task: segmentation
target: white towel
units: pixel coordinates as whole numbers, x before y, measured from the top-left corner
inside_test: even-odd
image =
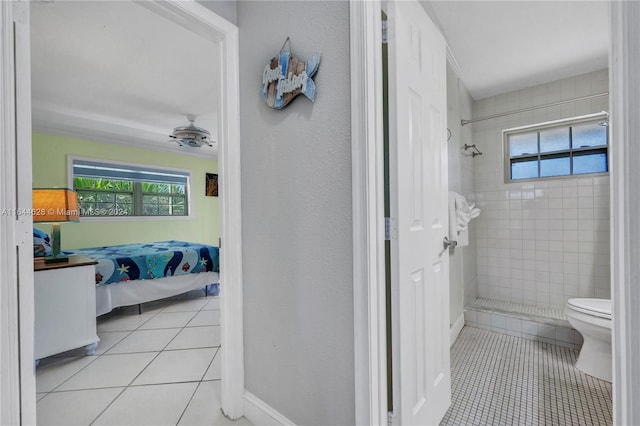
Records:
[[[449,192],[449,237],[448,237],[450,241],[458,241],[457,218],[456,213],[455,202],[457,193],[453,192]]]
[[[480,213],[480,209],[476,208],[474,204],[469,205],[466,199],[461,195],[455,192],[449,192],[449,198],[450,240],[457,241],[457,247],[463,247],[468,246],[468,223],[474,218],[478,217]]]
[[[458,231],[458,242],[456,247],[465,247],[469,245],[468,229],[464,229],[466,230]]]

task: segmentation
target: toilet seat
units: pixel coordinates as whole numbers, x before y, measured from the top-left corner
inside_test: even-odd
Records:
[[[567,307],[578,312],[606,319],[611,320],[611,314],[612,310],[611,305],[611,300],[609,299],[575,298],[577,299],[569,299],[567,303]]]

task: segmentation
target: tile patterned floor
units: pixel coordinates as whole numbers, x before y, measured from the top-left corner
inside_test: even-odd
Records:
[[[83,356],[81,351],[72,351],[42,360],[36,371],[38,425],[250,425],[246,419],[232,422],[223,416],[220,409],[220,298],[210,296],[205,298],[203,292],[197,291],[173,298],[143,304],[143,313],[139,316],[137,306],[118,310],[98,318],[98,334],[101,339],[95,356]]]
[[[482,298],[478,298],[468,307],[475,308],[486,308],[500,312],[507,312],[524,314],[530,316],[534,316],[550,318],[567,321],[564,309],[536,306],[491,299]]]
[[[581,372],[573,367],[578,352],[567,348],[466,326],[462,331],[451,352],[452,404],[440,425],[612,425],[612,391],[610,383],[596,379]]]
[[[220,326],[219,299],[193,292],[177,298],[144,304],[142,315],[138,315],[137,307],[121,309],[99,318],[98,333],[101,339],[95,356],[83,356],[70,352],[42,360],[37,370],[37,412],[39,425],[250,425],[246,418],[232,423],[220,413]],[[570,349],[466,326],[452,349],[452,405],[440,425],[610,425],[612,420],[611,385],[581,373],[573,367],[578,353]]]

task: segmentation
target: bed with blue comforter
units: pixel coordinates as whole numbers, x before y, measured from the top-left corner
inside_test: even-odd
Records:
[[[207,272],[219,272],[219,251],[218,247],[195,243],[171,240],[159,242],[119,245],[63,251],[68,255],[84,255],[98,261],[95,277],[97,286],[101,286],[133,280],[146,280]]]
[[[219,291],[219,247],[196,243],[172,240],[159,242],[131,244],[68,250],[63,251],[68,255],[83,255],[96,260],[95,270],[96,316],[110,312],[113,308],[138,304],[181,294],[185,292],[204,288],[207,293],[216,296]],[[33,232],[34,244],[34,258],[51,255],[51,238],[44,231],[34,228]]]

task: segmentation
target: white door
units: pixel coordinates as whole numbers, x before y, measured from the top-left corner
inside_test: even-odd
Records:
[[[397,236],[391,243],[392,273],[392,317],[394,414],[398,425],[431,425],[439,423],[450,404],[449,307],[449,252],[443,249],[443,240],[448,234],[448,182],[446,132],[446,51],[444,39],[417,1],[401,1],[388,3],[389,35],[389,96],[391,215],[396,218]]]

